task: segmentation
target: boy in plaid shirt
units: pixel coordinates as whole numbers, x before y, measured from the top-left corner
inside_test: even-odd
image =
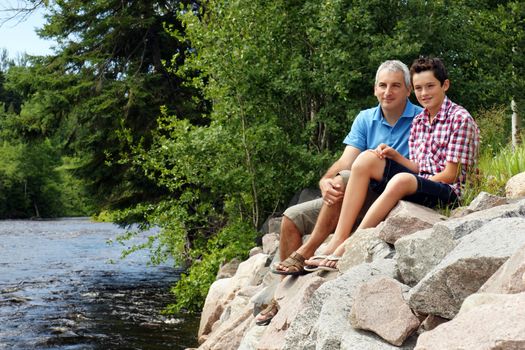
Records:
[[[409,160],[384,143],[375,149],[361,154],[354,163],[347,188],[353,196],[343,200],[340,219],[333,237],[325,250],[325,254],[333,254],[324,260],[314,259],[305,261],[309,265],[328,270],[335,270],[339,258],[344,251],[342,237],[347,237],[363,204],[368,186],[381,194],[370,208],[358,228],[376,227],[401,199],[431,207],[442,205],[457,204],[461,197],[461,189],[465,182],[468,170],[475,164],[479,143],[479,129],[472,117],[465,109],[449,100],[446,93],[450,85],[445,67],[439,58],[421,58],[414,61],[410,69],[412,83],[417,100],[425,110],[413,119],[409,140]],[[312,267],[306,270],[316,269]]]

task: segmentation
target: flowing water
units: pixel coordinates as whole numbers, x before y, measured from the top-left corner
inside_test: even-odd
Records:
[[[137,252],[123,260],[119,259],[122,247],[116,244],[107,244],[107,240],[114,240],[123,230],[112,224],[91,222],[87,219],[66,219],[49,221],[0,221],[0,349],[56,349],[60,350],[87,349],[183,349],[197,346],[196,337],[199,319],[186,315],[161,315],[162,308],[175,300],[169,292],[170,285],[178,279],[180,272],[168,266],[146,266],[148,259],[147,252]]]

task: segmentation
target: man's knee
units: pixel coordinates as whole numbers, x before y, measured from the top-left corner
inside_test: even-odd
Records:
[[[299,232],[299,229],[293,220],[289,218],[285,215],[283,215],[281,222],[281,230],[280,234],[285,236],[291,234],[289,233],[294,233]]]

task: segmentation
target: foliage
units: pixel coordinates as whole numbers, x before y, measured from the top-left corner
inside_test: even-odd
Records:
[[[463,205],[467,205],[482,191],[501,196],[505,196],[505,186],[507,182],[511,177],[520,173],[525,172],[525,135],[523,135],[521,144],[515,149],[508,145],[500,149],[498,153],[494,155],[490,152],[486,152],[481,154],[478,164],[479,172],[478,176],[475,181],[468,184],[464,194],[465,200]]]
[[[46,217],[86,215],[90,209],[90,204],[82,192],[82,185],[78,180],[74,179],[60,167],[62,161],[56,149],[48,139],[41,142],[34,142],[30,144],[19,142],[15,143],[3,142],[0,146],[0,218]]]
[[[253,245],[256,234],[252,227],[245,222],[236,222],[224,228],[213,238],[208,241],[205,251],[195,251],[201,258],[193,263],[192,267],[187,275],[183,274],[181,280],[171,290],[177,297],[176,303],[168,306],[166,310],[168,313],[177,312],[182,309],[192,312],[199,312],[202,308],[205,299],[210,286],[215,280],[217,271],[221,264],[231,260],[236,257],[242,259],[246,258],[249,250]]]

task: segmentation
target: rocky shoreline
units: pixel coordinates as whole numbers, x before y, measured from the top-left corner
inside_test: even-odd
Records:
[[[277,260],[279,219],[274,219],[261,247],[253,249],[248,260],[241,262],[231,262],[223,266],[209,292],[203,309],[199,331],[199,349],[241,349],[245,350],[310,349],[410,349],[422,350],[439,349],[525,349],[525,172],[510,179],[506,187],[506,197],[498,197],[482,192],[468,207],[460,208],[447,218],[428,208],[402,201],[377,228],[356,231],[346,243],[346,251],[339,265],[339,272],[318,271],[299,277],[290,276],[283,279],[269,271],[270,265]],[[256,326],[254,316],[273,296],[278,300],[280,310],[268,326]]]

